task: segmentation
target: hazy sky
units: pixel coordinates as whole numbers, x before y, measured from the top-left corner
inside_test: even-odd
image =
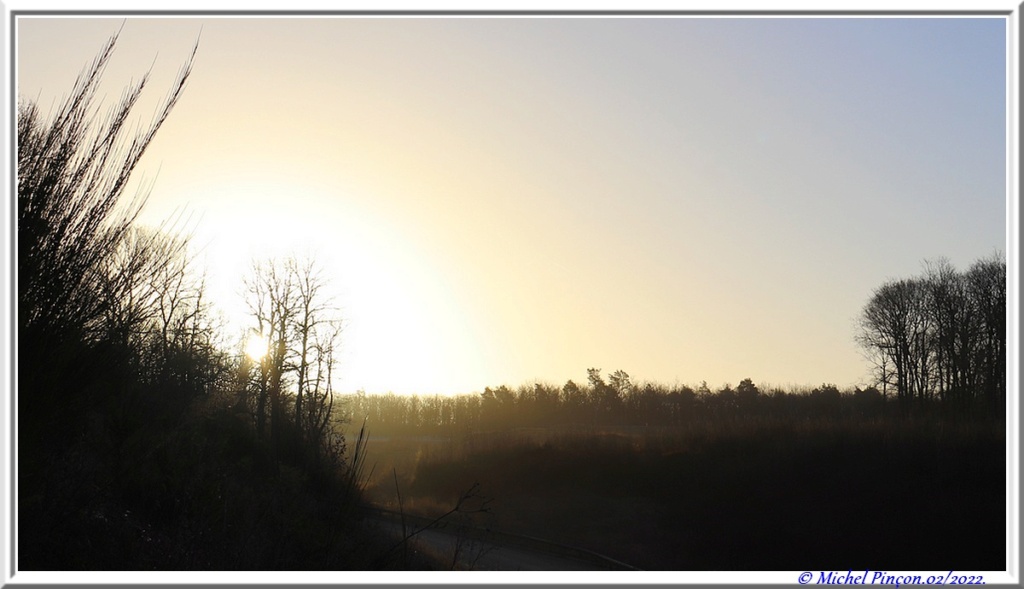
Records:
[[[111,101],[131,79],[153,69],[147,118],[198,38],[202,39],[188,89],[139,167],[154,186],[144,220],[151,225],[185,209],[209,270],[211,295],[229,317],[242,322],[241,280],[252,257],[311,252],[328,268],[346,322],[342,389],[375,392],[472,392],[487,386],[586,379],[586,368],[623,369],[639,380],[719,386],[749,377],[759,384],[866,383],[868,367],[854,341],[856,318],[874,289],[886,280],[920,274],[923,260],[946,256],[959,268],[1006,248],[1005,85],[1006,20],[998,18],[316,18],[127,19],[105,79]],[[18,19],[17,93],[50,109],[120,24],[121,19]]]

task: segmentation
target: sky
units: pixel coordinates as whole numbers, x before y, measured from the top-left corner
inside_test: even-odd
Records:
[[[779,386],[868,384],[870,370],[855,341],[857,317],[875,289],[888,280],[919,275],[925,260],[947,257],[959,268],[1007,249],[1006,126],[1006,21],[1002,18],[415,18],[21,18],[17,19],[17,96],[52,110],[109,37],[124,24],[102,93],[113,101],[124,86],[151,69],[152,79],[139,116],[144,125],[199,38],[199,48],[187,90],[137,169],[136,180],[153,184],[141,222],[156,226],[171,218],[191,232],[207,274],[209,294],[236,331],[248,326],[241,286],[253,258],[311,255],[322,265],[344,323],[341,391],[466,394],[502,384],[585,382],[588,367],[626,371],[637,381],[734,387],[742,378]]]

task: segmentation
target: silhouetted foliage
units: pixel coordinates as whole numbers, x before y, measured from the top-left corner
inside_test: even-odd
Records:
[[[144,192],[126,204],[121,202],[130,175],[156,133],[180,97],[191,70],[192,57],[188,60],[154,121],[133,137],[125,124],[147,83],[147,76],[126,90],[119,103],[102,118],[93,107],[96,90],[116,42],[116,34],[78,79],[71,94],[48,120],[34,103],[21,101],[18,110],[18,277],[19,388],[25,440],[30,445],[58,443],[81,428],[81,414],[104,399],[97,387],[83,386],[83,381],[109,380],[108,385],[119,386],[118,368],[127,368],[123,342],[109,336],[113,330],[139,320],[128,308],[118,308],[118,302],[128,300],[140,275],[149,260],[150,248],[143,246],[134,259],[124,259],[123,276],[109,275],[117,253],[129,254],[125,243],[132,223],[144,200]],[[60,436],[52,436],[53,431],[65,432]]]
[[[776,387],[766,394],[749,378],[744,378],[736,388],[726,384],[714,393],[703,383],[696,391],[686,384],[672,387],[646,382],[631,385],[621,396],[601,378],[599,369],[589,369],[589,384],[583,387],[570,380],[563,387],[536,382],[513,389],[507,386],[487,387],[480,395],[428,396],[362,393],[347,396],[347,410],[355,418],[366,418],[370,428],[378,435],[441,435],[452,437],[478,431],[509,431],[525,428],[552,428],[560,430],[597,430],[604,427],[680,428],[746,419],[808,419],[829,418],[852,420],[867,416],[896,416],[896,403],[888,403],[875,387],[840,390],[834,383],[788,393]],[[617,403],[615,411],[610,409],[610,403]]]
[[[281,332],[267,361],[275,437],[264,436],[238,404],[239,374],[248,371],[247,361],[228,352],[206,296],[204,277],[195,269],[188,237],[135,226],[134,221],[145,200],[144,191],[128,203],[121,200],[134,167],[182,94],[195,53],[190,56],[156,118],[138,134],[127,133],[128,119],[147,81],[131,86],[106,117],[97,116],[91,103],[118,38],[115,34],[80,77],[72,93],[51,118],[44,119],[34,103],[22,101],[18,112],[18,479],[19,569],[339,569],[367,567],[388,545],[388,538],[375,538],[358,525],[366,437],[361,434],[348,461],[343,437],[336,427],[332,373],[339,330],[318,295],[321,282],[312,265],[287,265],[287,300],[270,299],[275,307],[265,322],[268,333]],[[292,406],[286,410],[285,377],[299,386]]]
[[[863,311],[858,339],[874,364],[876,385],[881,387],[885,397],[892,388],[905,413],[909,411],[912,403],[920,408],[934,401],[941,401],[947,409],[961,415],[980,410],[997,415],[1005,412],[1005,362],[1006,264],[1000,256],[976,262],[966,273],[958,272],[944,259],[926,264],[925,277],[888,282],[877,289]]]

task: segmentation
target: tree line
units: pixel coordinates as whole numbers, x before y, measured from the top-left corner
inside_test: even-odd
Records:
[[[523,427],[680,426],[711,420],[753,418],[871,417],[938,413],[960,419],[1002,417],[1006,411],[1006,260],[998,255],[974,262],[966,271],[957,271],[947,259],[926,262],[923,276],[889,281],[877,288],[859,316],[856,338],[871,363],[871,383],[842,391],[832,383],[790,392],[777,387],[759,387],[746,377],[734,388],[728,384],[713,391],[704,383],[697,387],[634,382],[628,373],[618,369],[605,379],[598,368],[589,368],[586,382],[567,381],[562,387],[538,382],[515,387],[488,387],[480,394],[449,396],[354,395],[347,400],[351,417],[366,420],[377,433],[448,433],[497,430]]]
[[[862,312],[858,339],[872,364],[875,383],[885,395],[893,394],[904,411],[938,402],[951,412],[1004,415],[1006,398],[1006,262],[1000,255],[974,262],[966,271],[958,271],[946,258],[926,263],[923,276],[889,281],[877,288]]]
[[[448,435],[527,428],[599,429],[609,427],[643,428],[648,427],[668,428],[699,424],[712,424],[730,420],[809,418],[849,419],[878,417],[892,414],[892,409],[878,389],[872,386],[841,391],[836,385],[827,383],[802,390],[787,391],[777,387],[762,389],[749,378],[743,379],[734,387],[728,383],[713,391],[705,382],[696,387],[685,385],[669,386],[653,383],[635,383],[625,371],[618,370],[604,377],[600,369],[590,368],[585,384],[570,380],[561,386],[537,382],[513,388],[508,386],[486,387],[482,393],[449,396],[437,395],[356,394],[346,397],[346,410],[354,422],[365,418],[370,431],[382,435],[405,434]]]

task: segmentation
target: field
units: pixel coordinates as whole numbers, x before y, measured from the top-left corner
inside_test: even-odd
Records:
[[[1001,424],[964,423],[956,426],[939,420],[749,420],[727,425],[679,428],[618,427],[577,429],[528,428],[450,436],[409,436],[371,437],[368,451],[367,497],[378,506],[402,510],[430,517],[448,510],[476,482],[490,509],[479,525],[588,549],[646,570],[787,570],[868,568],[874,570],[1003,570],[1005,566],[1005,442]]]

